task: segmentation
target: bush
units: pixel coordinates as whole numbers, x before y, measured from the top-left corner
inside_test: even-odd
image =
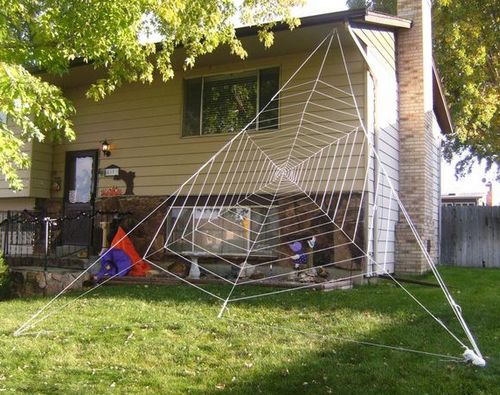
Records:
[[[10,290],[9,285],[10,279],[8,267],[2,256],[0,254],[0,300],[7,299],[10,295]]]

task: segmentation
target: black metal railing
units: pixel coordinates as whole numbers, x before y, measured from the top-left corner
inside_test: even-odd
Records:
[[[9,261],[25,261],[29,258],[35,259],[37,263],[46,266],[63,266],[62,258],[85,258],[98,254],[102,245],[102,223],[114,224],[119,223],[132,213],[128,212],[108,211],[82,211],[70,216],[50,217],[41,211],[0,211],[0,249],[4,257]]]
[[[4,256],[31,256],[37,254],[37,245],[39,245],[39,239],[44,237],[43,233],[43,228],[39,226],[38,219],[40,216],[40,212],[28,211],[12,211],[0,212],[0,237],[1,247]]]

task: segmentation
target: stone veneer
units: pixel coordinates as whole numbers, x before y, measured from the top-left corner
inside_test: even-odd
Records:
[[[95,209],[107,212],[117,211],[123,213],[130,212],[131,214],[124,217],[119,224],[127,233],[138,225],[146,216],[151,215],[133,231],[130,236],[139,254],[143,254],[146,251],[154,236],[156,231],[161,224],[167,212],[168,207],[167,204],[160,205],[165,201],[165,197],[151,196],[139,196],[132,195],[128,196],[122,196],[103,198],[96,201]],[[153,243],[152,247],[153,251],[161,249],[165,241],[165,232],[159,232]],[[151,214],[152,211],[161,205],[160,208]]]
[[[341,232],[336,225],[328,224],[323,225],[310,234],[302,230],[315,225],[314,220],[308,219],[312,216],[304,214],[318,207],[314,203],[307,204],[288,201],[286,196],[279,197],[277,202],[281,206],[280,223],[283,233],[289,234],[293,237],[311,237],[315,234],[325,232],[325,235],[317,237],[317,249],[330,245],[341,245],[343,246],[322,254],[315,254],[314,259],[316,265],[322,264],[334,261],[346,261],[337,266],[347,269],[360,270],[362,259],[351,259],[362,256],[362,252],[355,244],[364,248],[364,228],[362,224],[358,225],[356,235],[354,232],[361,202],[361,195],[355,193],[350,196],[346,194],[342,195],[334,222],[340,224],[344,221],[344,227]],[[130,211],[131,215],[124,218],[119,224],[127,231],[131,230],[156,207],[160,205],[164,198],[160,197],[132,196],[121,196],[101,199],[96,202],[96,210],[125,212]],[[152,240],[168,209],[168,204],[165,204],[133,231],[130,236],[139,253],[144,253]],[[166,232],[161,230],[152,245],[152,251],[160,250],[165,242]],[[159,253],[155,255],[155,261],[167,260],[167,256]],[[300,226],[288,220],[294,215],[301,222]],[[290,255],[285,245],[283,254]],[[338,196],[334,196],[334,201],[338,200]],[[362,211],[359,218],[363,218]],[[324,217],[320,222],[325,222]],[[333,207],[330,214],[333,215]],[[350,243],[351,239],[356,243]],[[318,200],[322,199],[320,194]]]
[[[84,281],[90,279],[91,274],[86,274],[80,277],[81,271],[64,270],[59,268],[51,268],[46,271],[39,267],[17,267],[10,269],[10,284],[11,296],[16,297],[47,296],[59,294],[64,289],[71,284],[71,290],[82,290]]]

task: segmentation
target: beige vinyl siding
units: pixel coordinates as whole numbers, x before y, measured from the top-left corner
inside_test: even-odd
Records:
[[[50,193],[52,178],[52,162],[53,146],[51,142],[33,142],[32,157],[32,162],[30,176],[30,196],[40,198],[50,198]]]
[[[30,197],[30,170],[22,170],[18,172],[18,173],[23,183],[23,188],[21,191],[15,192],[10,189],[7,182],[3,178],[0,182],[0,198],[13,198]]]
[[[19,170],[18,174],[23,183],[23,188],[21,191],[15,192],[9,188],[7,181],[3,177],[0,181],[0,198],[21,198],[30,197],[30,169],[26,170]],[[32,155],[32,143],[25,143],[23,147],[23,152],[27,153],[31,159]],[[0,203],[0,210],[2,210],[1,205],[1,200]]]
[[[151,85],[129,84],[120,88],[106,99],[97,103],[85,98],[85,87],[66,88],[65,92],[78,109],[74,121],[77,137],[75,142],[55,146],[53,156],[53,171],[64,180],[65,152],[98,148],[102,140],[107,139],[111,144],[111,156],[106,158],[101,156],[99,165],[101,169],[113,164],[136,174],[134,191],[136,195],[168,195],[172,193],[231,138],[234,134],[210,136],[182,137],[183,78],[280,66],[281,82],[284,83],[331,28],[330,25],[276,33],[275,45],[267,51],[262,50],[255,37],[247,39],[245,43],[251,56],[243,62],[222,49],[201,59],[195,69],[185,72],[179,69],[174,79],[165,83],[157,79]],[[357,101],[363,113],[365,65],[362,58],[355,47],[347,41],[343,43],[350,70]],[[348,91],[349,87],[338,51],[330,53],[321,78],[326,82]],[[309,117],[325,117],[356,126],[359,122],[352,106],[338,107],[343,111],[351,111],[350,115],[332,112],[318,106],[308,108]],[[303,96],[280,100],[281,121],[291,114],[297,114],[294,119],[298,122]],[[316,78],[321,58],[317,56],[310,64],[306,65],[294,83],[298,84]],[[115,185],[124,189],[123,182],[100,176],[98,182],[98,197],[102,189]],[[307,140],[309,132],[303,129],[303,143],[293,155],[298,157],[306,149],[316,149],[312,139]],[[270,149],[270,157],[284,159],[287,155],[286,150]],[[352,161],[362,155],[360,141],[356,142]],[[223,167],[216,185],[222,186],[225,174],[229,168]],[[242,162],[240,170],[245,174],[252,158]],[[252,132],[256,142],[265,138],[266,133]],[[362,188],[362,168],[355,183],[355,188]],[[191,193],[199,193],[202,183],[197,182]],[[233,193],[242,187],[234,185],[224,192]],[[239,154],[234,146],[228,157]],[[346,131],[351,127],[337,125],[341,130]],[[209,185],[215,179],[209,178],[205,185]],[[324,120],[317,118],[319,124],[325,124]],[[321,104],[320,97],[313,100]],[[348,173],[348,177],[354,177],[353,173]],[[273,133],[281,133],[281,128]],[[216,162],[221,163],[222,156]]]
[[[15,192],[9,188],[9,186],[2,173],[0,181],[0,199],[5,198],[22,198],[30,196],[30,169],[26,170],[19,170],[18,175],[23,183],[23,188],[21,191]],[[31,142],[25,142],[21,150],[31,158],[32,156],[33,146]],[[8,126],[12,128],[20,134],[20,130],[13,124],[7,120]],[[0,212],[2,209],[0,200],[0,202]]]
[[[28,197],[13,197],[9,198],[3,197],[0,200],[0,212],[12,211],[33,210],[35,207],[35,199]],[[5,219],[5,214],[4,217]]]
[[[52,165],[52,142],[40,142],[34,141],[25,143],[22,150],[29,155],[31,162],[31,168],[19,171],[18,173],[23,182],[24,188],[18,192],[13,192],[9,187],[7,182],[3,179],[0,182],[0,198],[19,198],[23,197],[42,198],[46,198],[50,197],[50,189]],[[0,210],[2,209],[0,201]]]
[[[395,255],[395,228],[399,218],[399,208],[391,188],[391,185],[397,194],[399,187],[399,129],[398,110],[399,106],[398,93],[398,85],[396,69],[396,54],[395,35],[393,31],[380,28],[357,25],[353,25],[353,31],[365,46],[366,56],[373,79],[374,120],[373,143],[380,160],[379,164],[372,155],[370,159],[370,191],[368,197],[370,204],[369,222],[374,226],[369,231],[372,236],[371,250],[376,261],[380,264],[385,264],[385,269],[391,272],[394,271]],[[375,266],[371,269],[376,272],[382,272],[384,268]],[[374,219],[373,206],[377,209]]]

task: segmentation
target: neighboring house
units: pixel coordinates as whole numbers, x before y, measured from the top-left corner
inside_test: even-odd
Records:
[[[84,210],[105,209],[132,210],[137,221],[162,199],[172,193],[237,131],[213,128],[210,120],[232,104],[230,98],[203,104],[208,113],[199,114],[202,86],[234,85],[234,90],[244,85],[258,97],[253,114],[297,68],[300,63],[332,28],[338,29],[364,122],[373,135],[383,163],[415,223],[432,258],[438,261],[438,234],[440,194],[440,133],[448,133],[452,128],[441,85],[432,59],[431,1],[398,1],[399,17],[362,10],[353,10],[303,18],[301,27],[289,32],[283,25],[276,29],[275,44],[267,50],[259,43],[254,28],[240,28],[238,34],[249,53],[248,59],[240,60],[221,47],[215,53],[200,58],[194,70],[184,71],[178,66],[174,80],[164,83],[157,79],[152,85],[130,84],[122,87],[106,99],[97,103],[85,98],[86,89],[100,74],[90,66],[75,66],[69,75],[57,81],[77,109],[74,121],[77,138],[76,142],[60,144],[32,144],[29,148],[33,161],[32,169],[23,173],[26,188],[18,194],[10,192],[5,183],[0,184],[0,210],[43,209],[51,216],[71,215]],[[409,229],[396,215],[385,231],[386,239],[376,241],[390,246],[388,268],[397,272],[420,273],[428,268]],[[105,169],[112,165],[119,167],[129,182],[128,195],[110,199],[105,196],[113,193],[114,185],[125,192],[125,182],[106,175]],[[134,240],[141,251],[156,229],[152,226],[142,230]],[[78,238],[64,240],[65,244],[86,244],[83,230]],[[365,243],[374,242],[373,253],[377,255],[377,247],[369,233],[373,230],[365,228]],[[110,156],[105,156],[101,150],[103,140],[110,144]],[[369,196],[363,203],[368,218],[372,209]],[[338,61],[325,65],[334,76]],[[363,171],[373,180],[374,168],[365,167]],[[356,155],[368,157],[368,151],[365,145]],[[268,130],[265,119],[260,119],[258,128]],[[283,117],[286,112],[276,108],[276,115]],[[304,70],[314,79],[314,68]],[[180,64],[182,49],[173,64]],[[243,126],[245,119],[241,119],[232,125]],[[278,104],[285,108],[286,98]],[[364,173],[357,175],[362,181]]]
[[[441,202],[443,206],[485,206],[485,193],[465,193],[461,194],[449,193],[451,194],[441,196]]]

